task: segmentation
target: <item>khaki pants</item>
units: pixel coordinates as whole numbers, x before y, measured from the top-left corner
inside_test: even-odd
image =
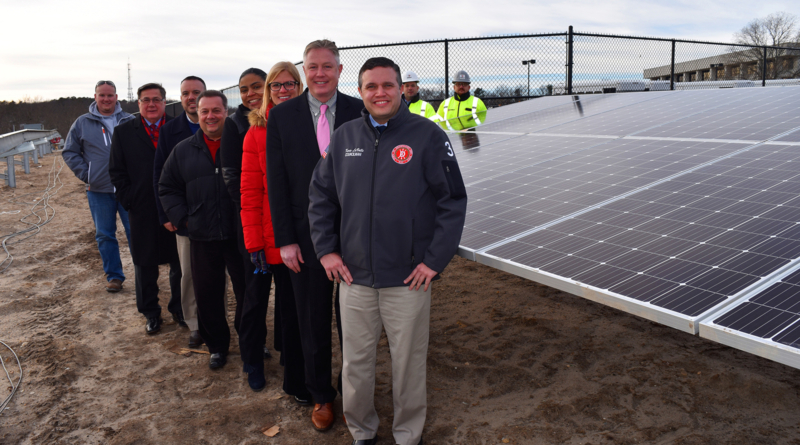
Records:
[[[376,350],[382,328],[386,331],[392,359],[392,378],[394,417],[392,430],[396,444],[404,445],[417,445],[421,437],[426,417],[427,400],[426,381],[426,365],[429,331],[431,287],[426,291],[409,291],[407,286],[377,289],[364,286],[341,284],[340,289],[340,300],[342,316],[343,354],[343,408],[348,428],[355,440],[371,439],[376,436],[379,420],[374,405]]]
[[[199,329],[197,314],[197,308],[192,277],[190,246],[190,239],[186,236],[181,236],[176,234],[177,248],[182,273],[181,282],[181,302],[184,318],[190,330],[195,331]]]

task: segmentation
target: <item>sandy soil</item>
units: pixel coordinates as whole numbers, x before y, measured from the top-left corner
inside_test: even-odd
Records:
[[[428,418],[424,437],[427,444],[800,444],[800,371],[680,332],[457,257],[433,290],[431,337],[428,362]],[[135,311],[133,269],[127,247],[122,248],[124,268],[129,278],[120,294],[105,293],[102,269],[82,185],[65,167],[60,176],[65,185],[51,201],[58,213],[38,236],[12,246],[15,263],[0,277],[0,337],[20,354],[25,375],[20,391],[0,417],[0,444],[349,444],[352,438],[339,418],[333,429],[322,434],[311,429],[309,408],[296,405],[280,391],[281,371],[277,358],[267,361],[267,390],[255,394],[247,386],[234,336],[231,360],[223,370],[209,371],[205,354],[178,355],[174,352],[184,345],[189,332],[169,321],[160,334],[149,337],[144,334],[144,319]],[[18,168],[18,189],[0,188],[0,234],[24,227],[18,220],[47,185],[47,173],[58,155],[49,155],[28,177]],[[380,444],[392,444],[390,359],[385,338],[380,344],[376,404],[381,417]],[[279,435],[267,438],[260,430],[278,425]],[[10,393],[8,382],[0,383],[0,401]],[[6,365],[16,365],[9,352],[0,346]],[[162,306],[166,307],[166,276],[162,273]],[[2,213],[22,209],[20,214]]]

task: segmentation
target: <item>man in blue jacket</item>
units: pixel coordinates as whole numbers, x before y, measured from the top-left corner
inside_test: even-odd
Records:
[[[176,233],[176,240],[180,265],[182,273],[180,289],[181,303],[184,321],[191,331],[187,345],[191,348],[196,348],[202,345],[203,341],[200,335],[197,314],[197,308],[191,270],[190,242],[187,227],[175,227],[169,220],[163,208],[159,195],[159,188],[158,183],[165,163],[173,149],[178,143],[194,135],[200,128],[197,107],[197,97],[206,90],[206,83],[198,76],[188,76],[180,82],[181,103],[184,113],[164,124],[159,135],[157,148],[155,153],[154,164],[153,184],[159,221],[167,230]]]
[[[87,198],[96,231],[95,235],[107,280],[106,291],[111,292],[119,292],[122,288],[125,278],[119,252],[119,246],[116,236],[116,222],[118,213],[129,241],[130,231],[127,211],[117,201],[108,171],[112,136],[116,126],[134,118],[131,114],[123,112],[117,100],[116,87],[112,81],[100,80],[95,87],[94,101],[89,108],[89,112],[79,117],[73,124],[68,133],[62,154],[64,161],[77,177],[86,184]]]
[[[326,155],[316,166],[309,189],[309,222],[315,251],[330,280],[342,281],[340,301],[342,316],[343,358],[343,411],[355,445],[375,444],[379,421],[374,406],[376,347],[383,327],[386,331],[392,359],[394,421],[392,429],[395,443],[403,445],[421,445],[426,412],[426,362],[429,330],[431,283],[444,269],[457,251],[465,218],[467,197],[455,154],[445,133],[432,121],[411,113],[401,102],[399,67],[390,60],[382,57],[369,59],[359,72],[359,89],[365,108],[361,118],[343,124],[334,134]]]

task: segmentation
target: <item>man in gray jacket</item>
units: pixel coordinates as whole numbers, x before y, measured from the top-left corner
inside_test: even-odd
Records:
[[[426,413],[426,365],[430,311],[431,281],[436,279],[457,251],[465,219],[467,197],[455,154],[445,133],[434,122],[409,112],[401,103],[399,67],[387,58],[373,58],[366,62],[359,72],[359,90],[366,108],[361,118],[343,124],[334,134],[325,157],[317,164],[310,186],[308,212],[312,239],[316,253],[331,280],[344,281],[348,285],[340,287],[343,345],[343,411],[355,445],[374,445],[379,422],[373,401],[377,344],[383,327],[388,337],[392,361],[394,412],[393,434],[395,443],[403,445],[421,445]]]
[[[130,234],[128,214],[117,201],[108,171],[112,136],[115,126],[134,118],[131,114],[123,112],[117,100],[116,88],[113,82],[101,80],[95,86],[94,102],[89,106],[89,112],[79,117],[73,124],[68,133],[62,155],[65,162],[77,177],[86,184],[87,197],[96,231],[95,235],[107,280],[106,291],[111,292],[119,292],[125,279],[120,258],[118,242],[116,238],[116,222],[118,213],[129,241]]]

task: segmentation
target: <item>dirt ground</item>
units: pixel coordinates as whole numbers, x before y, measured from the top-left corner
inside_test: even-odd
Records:
[[[656,324],[467,260],[456,258],[433,288],[431,334],[428,362],[428,416],[424,434],[425,444],[800,444],[800,371]],[[280,391],[282,370],[276,357],[266,362],[267,388],[258,394],[250,391],[233,336],[230,361],[222,370],[211,371],[205,354],[176,355],[189,333],[172,322],[166,311],[167,283],[164,269],[160,283],[166,325],[158,335],[145,336],[143,318],[135,309],[133,270],[127,245],[121,249],[127,280],[123,292],[113,295],[104,291],[105,282],[83,187],[66,167],[60,173],[64,186],[51,200],[57,216],[37,236],[10,247],[15,261],[0,277],[0,338],[19,354],[24,372],[23,384],[7,410],[0,414],[0,444],[349,444],[352,440],[340,416],[331,431],[321,433],[311,429],[309,408],[298,406]],[[27,176],[18,168],[18,189],[0,187],[0,233],[5,234],[25,227],[18,221],[47,186],[47,174],[59,155],[49,155]],[[380,444],[393,444],[390,359],[385,338],[379,348],[376,406],[381,417]],[[0,354],[16,382],[16,363],[8,350],[0,346]],[[260,430],[276,425],[281,430],[275,437],[267,437]],[[0,384],[0,402],[11,392],[7,380]],[[273,311],[266,322],[271,328]],[[335,408],[341,414],[341,398]]]

